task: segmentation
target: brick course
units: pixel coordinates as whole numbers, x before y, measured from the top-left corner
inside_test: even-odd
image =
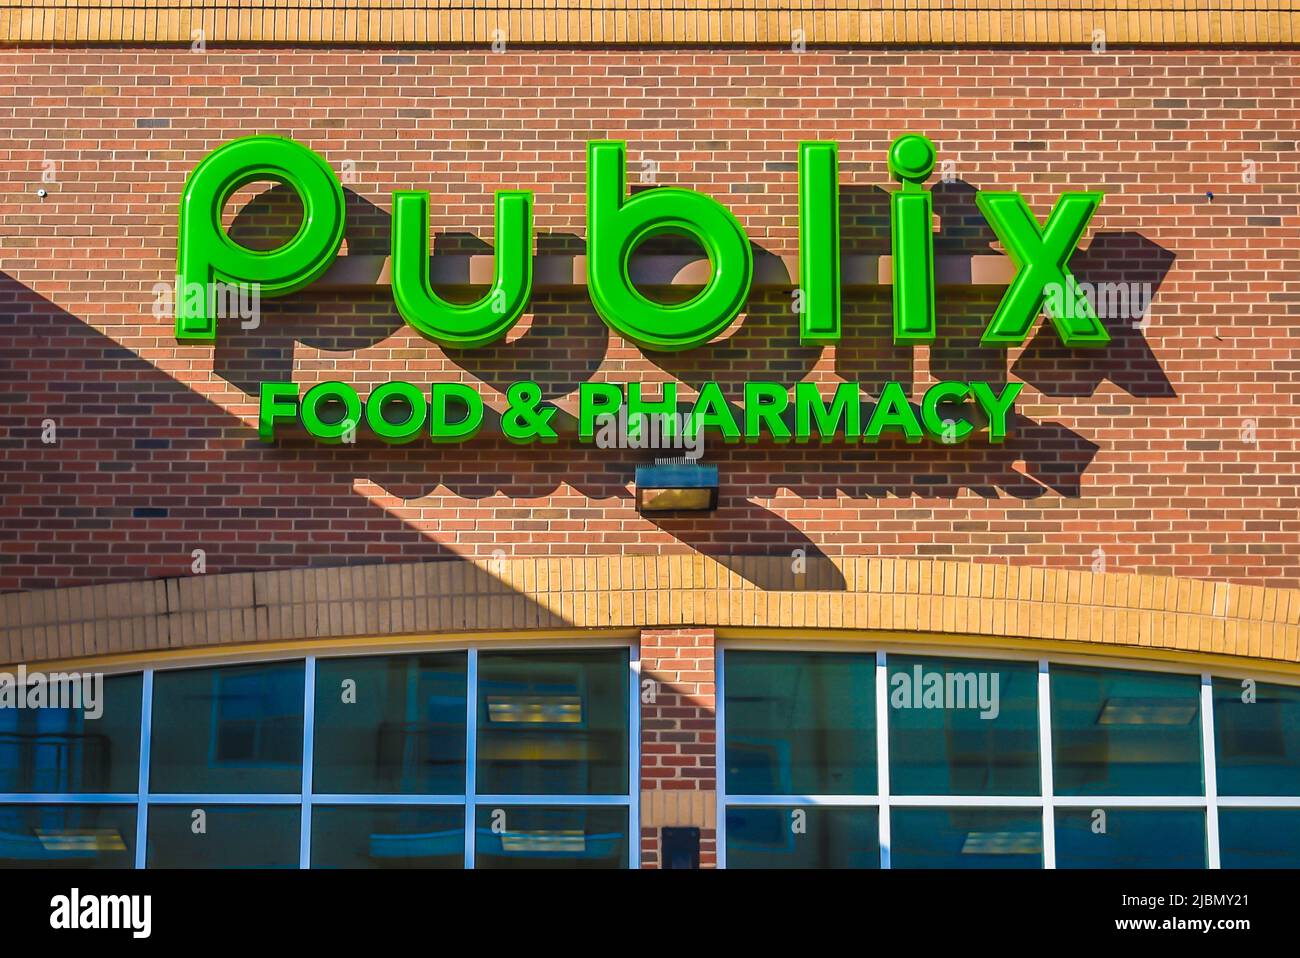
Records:
[[[1232,51],[743,51],[411,51],[99,49],[0,50],[0,590],[26,589],[187,574],[200,548],[210,573],[451,556],[684,553],[914,556],[1167,575],[1287,587],[1300,585],[1295,403],[1300,387],[1294,341],[1300,313],[1300,234],[1296,142],[1300,54]],[[1120,329],[1105,352],[1065,354],[1045,332],[1011,353],[977,346],[998,294],[976,289],[940,291],[939,341],[927,349],[891,345],[887,289],[846,296],[845,339],[834,349],[800,347],[784,293],[756,293],[745,321],[725,341],[685,354],[645,354],[607,331],[581,292],[541,294],[508,343],[472,352],[442,352],[402,324],[386,291],[312,290],[265,304],[262,329],[223,328],[217,348],[175,344],[167,316],[154,315],[155,286],[173,275],[177,199],[185,176],[206,152],[235,135],[274,131],[316,148],[339,171],[350,160],[348,253],[384,252],[391,191],[430,189],[439,251],[490,242],[493,190],[533,188],[539,251],[581,249],[585,141],[609,136],[628,140],[632,183],[653,159],[657,182],[707,190],[729,205],[762,251],[785,255],[797,249],[795,149],[802,138],[840,142],[846,252],[888,251],[885,148],[909,128],[933,137],[957,182],[933,180],[942,254],[995,250],[972,204],[974,189],[1021,189],[1041,218],[1064,188],[1108,191],[1078,259],[1081,277],[1157,283],[1147,329]],[[521,448],[487,434],[464,446],[324,447],[293,439],[263,447],[253,432],[257,381],[342,379],[362,389],[393,378],[472,381],[498,410],[505,383],[532,377],[569,410],[582,380],[718,380],[733,399],[744,379],[904,382],[915,396],[936,378],[1024,379],[1017,432],[1005,446],[727,447],[710,440],[707,457],[722,467],[722,506],[712,517],[650,521],[636,514],[628,487],[638,455],[574,444]],[[255,244],[292,214],[282,195],[245,192],[227,213],[234,233]],[[40,442],[44,419],[55,421],[58,443]]]
[[[646,629],[641,631],[641,766],[642,812],[641,844],[643,868],[661,866],[660,828],[668,824],[701,827],[700,866],[709,867],[716,865],[716,828],[711,806],[716,801],[717,755],[715,704],[715,638],[713,629]],[[664,803],[654,793],[665,791],[704,792],[699,801]]]

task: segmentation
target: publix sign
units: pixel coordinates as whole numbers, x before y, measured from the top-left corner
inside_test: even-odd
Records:
[[[625,143],[614,141],[588,142],[586,175],[587,289],[595,310],[610,328],[647,351],[681,351],[699,347],[726,329],[744,308],[753,280],[753,252],[743,227],[725,206],[702,192],[663,186],[628,196]],[[345,206],[341,182],[319,154],[287,138],[251,135],[216,148],[193,170],[185,185],[180,207],[175,328],[178,341],[214,342],[217,334],[216,289],[232,288],[267,297],[291,294],[318,279],[335,261],[344,236]],[[938,381],[913,405],[902,383],[889,382],[872,398],[855,383],[841,383],[828,402],[813,383],[745,382],[738,413],[715,382],[705,382],[679,427],[696,436],[712,433],[728,441],[880,440],[884,436],[960,442],[983,430],[991,443],[1004,441],[1021,383]],[[451,349],[472,349],[502,340],[528,308],[533,282],[532,193],[500,190],[495,197],[495,252],[491,286],[472,303],[451,302],[439,295],[430,281],[429,193],[411,190],[393,194],[390,267],[394,302],[404,320],[430,341]],[[979,192],[975,202],[1017,269],[981,337],[985,345],[1019,346],[1044,312],[1066,347],[1106,345],[1109,335],[1069,269],[1069,261],[1102,197],[1101,192],[1065,192],[1042,224],[1017,192]],[[297,422],[321,442],[340,442],[363,426],[386,441],[464,441],[479,432],[485,418],[482,398],[466,384],[387,382],[364,398],[345,382],[324,382],[304,391],[290,381],[260,385],[259,435],[270,442],[281,426]],[[890,197],[894,342],[926,343],[936,336],[933,198],[923,184],[935,167],[935,146],[923,135],[905,134],[892,141],[888,169],[900,186]],[[798,145],[799,294],[792,317],[804,344],[835,344],[841,337],[841,262],[837,144],[805,142]],[[300,197],[304,218],[295,236],[273,251],[255,251],[235,243],[221,226],[223,205],[240,186],[266,180],[288,184]],[[659,303],[645,296],[631,280],[631,258],[643,241],[663,233],[692,237],[706,252],[711,268],[707,284],[685,303]],[[590,442],[608,417],[665,415],[670,426],[677,421],[677,382],[583,383],[579,388],[578,439]],[[527,380],[509,385],[500,428],[510,439],[522,442],[555,440],[554,407],[543,401],[541,387]]]

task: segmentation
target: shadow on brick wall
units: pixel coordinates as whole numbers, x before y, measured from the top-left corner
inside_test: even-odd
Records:
[[[966,489],[988,499],[1076,496],[1099,447],[1061,424],[1016,417],[1007,443],[924,444],[728,445],[710,438],[705,459],[721,467],[721,504],[712,515],[650,518],[636,514],[629,488],[636,463],[652,460],[653,452],[603,449],[577,442],[570,427],[554,444],[517,446],[490,424],[468,444],[388,446],[363,432],[355,445],[326,447],[290,430],[273,445],[262,444],[246,424],[11,278],[0,275],[0,374],[5,460],[0,470],[0,589],[188,574],[193,548],[206,550],[209,572],[492,554],[654,551],[688,547],[720,559],[766,588],[789,588],[786,572],[758,572],[731,556],[800,554],[808,566],[799,588],[843,589],[830,557],[871,550],[870,510],[858,511],[854,528],[820,532],[814,520],[790,519],[763,501],[789,499],[802,515],[842,500],[951,499]],[[296,344],[322,351],[321,360],[381,345],[403,326],[388,291],[308,291],[264,302],[259,329],[223,322],[214,355],[216,374],[252,397],[264,379],[293,379]],[[512,342],[477,350],[442,351],[420,340],[417,361],[429,360],[410,376],[421,384],[463,374],[499,390],[521,377],[540,380],[547,399],[570,395],[602,366],[611,336],[581,292],[538,294],[531,326]],[[756,292],[746,321],[728,338],[687,353],[645,355],[663,373],[695,386],[712,379],[737,404],[748,379],[771,379],[790,385],[806,377],[822,352],[799,344],[784,292]],[[1089,395],[1107,378],[1137,396],[1168,396],[1174,392],[1137,327],[1119,330],[1111,350],[1063,351],[1044,325],[1012,371],[1047,396]],[[866,289],[845,294],[844,337],[835,349],[834,372],[872,394],[891,379],[913,387],[912,351],[891,344],[889,290]],[[939,298],[940,337],[929,350],[935,377],[1006,381],[1007,352],[978,346],[978,336],[1002,291],[944,289]],[[1079,257],[1080,279],[1148,277],[1157,288],[1174,256],[1133,234],[1100,234]],[[962,184],[941,184],[934,192],[948,228],[938,240],[941,251],[989,252],[989,236],[970,215],[973,192]],[[887,192],[846,190],[846,249],[880,253],[881,229],[887,249]],[[295,214],[287,198],[262,195],[235,219],[231,234],[254,245],[275,246]],[[349,192],[347,248],[375,256],[388,250],[388,213]],[[962,554],[951,540],[996,534],[992,520],[968,518],[947,537],[917,543],[916,555]],[[540,249],[579,252],[579,237],[558,232],[538,237]],[[402,506],[401,517],[368,498],[356,483],[372,482]],[[489,249],[470,234],[442,234],[437,248]],[[42,421],[56,423],[58,443],[40,442]]]

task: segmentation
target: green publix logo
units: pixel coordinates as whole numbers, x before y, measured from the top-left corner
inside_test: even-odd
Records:
[[[595,309],[609,327],[647,351],[681,351],[701,346],[727,328],[744,307],[753,277],[753,254],[743,228],[727,208],[702,192],[662,186],[627,196],[625,143],[594,140],[587,145],[587,288]],[[177,340],[214,342],[218,326],[213,289],[255,290],[259,296],[285,296],[316,281],[337,258],[344,232],[344,193],[337,177],[320,155],[288,138],[252,136],[228,142],[208,155],[188,176],[180,206],[175,314]],[[692,437],[712,432],[727,441],[879,441],[883,435],[961,443],[983,427],[990,442],[1004,442],[1021,383],[941,381],[930,387],[914,409],[902,384],[889,382],[867,408],[858,383],[841,383],[828,403],[813,383],[798,383],[792,392],[777,382],[745,382],[739,417],[714,381],[703,384],[682,428]],[[439,346],[467,350],[501,340],[526,310],[532,289],[532,193],[502,190],[495,195],[495,251],[492,286],[474,303],[449,303],[430,284],[429,193],[395,192],[392,203],[391,280],[396,307],[407,323]],[[981,192],[975,197],[978,207],[1018,270],[982,334],[983,345],[1022,345],[1040,314],[1045,313],[1066,347],[1102,347],[1110,337],[1067,265],[1103,196],[1101,192],[1065,192],[1041,225],[1019,192]],[[322,382],[303,393],[293,382],[264,382],[260,386],[259,435],[272,442],[278,426],[298,422],[320,442],[347,442],[361,423],[384,441],[402,443],[426,434],[436,441],[464,441],[479,432],[485,416],[481,397],[466,383],[434,383],[426,392],[406,381],[375,386],[364,402],[353,387],[341,382]],[[932,196],[923,185],[935,167],[936,147],[924,136],[906,133],[892,142],[888,156],[889,173],[902,185],[890,195],[894,343],[926,343],[935,338],[935,279]],[[795,318],[804,344],[834,344],[841,336],[838,152],[835,142],[802,142],[798,162],[799,294]],[[292,240],[271,251],[253,251],[234,242],[220,225],[223,207],[234,191],[254,181],[284,182],[298,193],[304,220]],[[630,275],[630,258],[642,242],[661,233],[690,236],[706,251],[712,270],[707,284],[685,303],[657,303],[637,290]],[[636,428],[644,416],[663,414],[669,429],[677,420],[677,382],[659,384],[660,399],[646,399],[643,383],[582,383],[579,392],[578,438],[591,443],[600,425],[621,414]],[[554,441],[553,414],[536,382],[509,385],[500,429],[513,441]]]

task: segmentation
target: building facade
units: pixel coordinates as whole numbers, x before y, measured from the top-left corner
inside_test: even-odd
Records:
[[[1045,4],[932,12],[758,3],[753,10],[353,5],[11,5],[0,11],[0,654],[12,679],[0,691],[0,862],[7,866],[508,867],[1300,867],[1300,436],[1289,403],[1300,399],[1299,57],[1295,13],[1281,7],[1138,10],[1104,0],[1067,15]],[[696,414],[711,390],[723,399],[695,447],[583,429],[597,397]],[[591,230],[605,195],[610,227],[663,199],[602,275]],[[103,675],[98,709],[32,700],[72,672]],[[990,335],[1026,276],[1038,277],[1030,329]],[[251,275],[316,229],[324,239],[292,277]],[[741,262],[740,300],[671,343]],[[935,152],[910,180],[899,141],[910,134]],[[246,156],[205,195],[202,180],[247,136]],[[627,311],[611,289],[628,273],[644,292]],[[202,304],[189,303],[189,257],[200,257]],[[372,393],[382,387],[409,407],[396,420]],[[963,409],[926,405],[948,383]],[[612,143],[609,191],[593,170]],[[978,384],[1015,408],[976,404]],[[506,274],[510,242],[529,273]],[[455,434],[480,406],[482,427]]]

